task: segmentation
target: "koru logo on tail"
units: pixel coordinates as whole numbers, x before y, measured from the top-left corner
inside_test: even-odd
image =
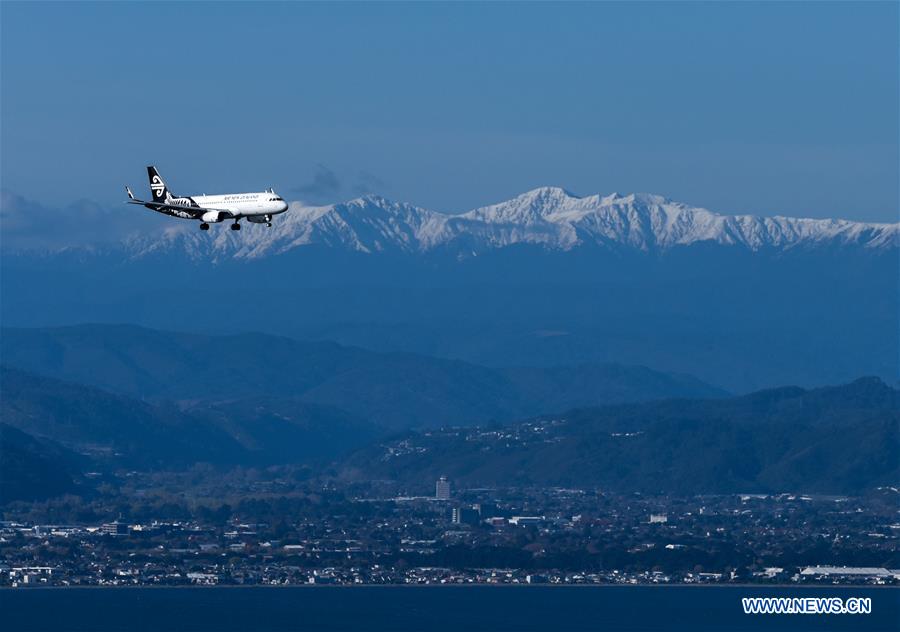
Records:
[[[153,175],[150,187],[152,190],[155,197],[161,197],[162,193],[166,186],[158,175]]]

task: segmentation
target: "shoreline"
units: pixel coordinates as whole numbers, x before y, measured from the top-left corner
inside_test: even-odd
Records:
[[[653,589],[676,588],[708,589],[712,588],[775,589],[818,590],[865,590],[876,589],[881,590],[900,589],[900,585],[808,584],[803,585],[789,584],[617,584],[515,584],[466,583],[464,584],[298,584],[276,585],[272,584],[252,585],[130,585],[107,586],[89,585],[65,586],[39,586],[17,587],[6,586],[0,587],[0,592],[23,592],[57,590],[124,590],[147,589],[161,590],[170,589],[210,590],[221,589],[340,589],[375,589],[398,588],[404,589],[419,588],[431,589],[464,588],[532,589],[541,588],[561,589],[566,588],[589,589],[627,588],[632,589],[648,588]]]

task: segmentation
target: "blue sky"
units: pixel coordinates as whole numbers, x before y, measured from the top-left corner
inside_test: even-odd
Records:
[[[121,211],[122,184],[146,191],[145,164],[156,163],[176,193],[199,193],[274,187],[288,198],[319,202],[347,199],[367,190],[449,213],[499,201],[536,186],[559,185],[579,194],[648,191],[719,211],[896,221],[898,209],[898,4],[892,3],[376,4],[221,4],[193,3],[3,4],[2,9],[2,113],[0,178],[5,189],[48,207],[61,208],[85,198]]]

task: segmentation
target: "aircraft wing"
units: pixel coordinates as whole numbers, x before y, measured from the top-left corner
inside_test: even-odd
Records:
[[[140,200],[134,197],[128,189],[129,198],[128,203],[141,205],[164,214],[190,218],[198,218],[207,212],[216,212],[221,214],[225,217],[231,217],[233,216],[230,210],[226,209],[209,208],[196,206],[187,206],[148,201]]]

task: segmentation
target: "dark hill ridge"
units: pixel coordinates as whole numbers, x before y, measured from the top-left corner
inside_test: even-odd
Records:
[[[342,465],[345,476],[402,480],[413,486],[445,474],[462,484],[595,486],[626,491],[702,493],[798,491],[848,493],[900,482],[900,393],[876,378],[865,378],[843,386],[814,389],[781,388],[723,400],[678,400],[577,410],[505,426],[471,429],[456,428],[408,435],[357,452]]]
[[[379,429],[336,409],[286,399],[269,401],[261,399],[238,400],[214,405],[200,405],[184,410],[169,403],[148,403],[91,387],[35,375],[0,366],[0,422],[27,434],[35,441],[51,441],[95,459],[97,465],[109,464],[137,468],[178,468],[198,462],[207,462],[219,465],[263,465],[273,463],[305,463],[332,458],[359,447],[379,434]]]
[[[262,334],[218,336],[166,332],[125,325],[84,325],[71,327],[35,329],[3,329],[0,347],[4,363],[30,372],[93,386],[129,396],[154,400],[217,402],[251,397],[288,398],[310,404],[341,409],[353,417],[393,428],[473,423],[520,418],[573,407],[676,397],[717,397],[724,392],[688,376],[658,372],[647,368],[610,364],[567,367],[501,369],[408,353],[379,353],[328,342],[306,342]]]
[[[78,452],[103,458],[120,459],[126,463],[142,467],[173,464],[185,464],[200,461],[236,461],[242,456],[240,447],[229,435],[210,423],[205,423],[182,412],[172,405],[156,405],[90,387],[35,375],[0,366],[0,421],[36,437],[52,440]]]
[[[292,463],[321,464],[335,461],[340,476],[400,480],[415,488],[445,473],[461,484],[594,486],[631,491],[695,493],[788,491],[854,493],[879,485],[896,485],[900,479],[900,392],[875,378],[865,378],[844,386],[815,389],[780,388],[727,399],[681,399],[580,409],[506,425],[496,424],[410,432],[384,439],[383,430],[340,410],[295,399],[259,396],[222,402],[196,403],[185,409],[171,404],[144,402],[90,387],[4,368],[0,370],[0,400],[2,495],[8,499],[41,498],[73,490],[77,473],[86,467],[181,468],[201,461],[223,466]]]
[[[5,423],[0,423],[0,504],[18,500],[28,501],[42,499],[66,493],[76,493],[77,487],[74,478],[85,460],[55,443],[47,440],[39,440]]]
[[[191,415],[212,423],[226,432],[248,452],[245,463],[316,463],[342,455],[367,444],[383,434],[383,429],[359,419],[337,408],[313,404],[290,398],[270,398],[261,396],[246,399],[213,404],[201,404],[190,408]]]

